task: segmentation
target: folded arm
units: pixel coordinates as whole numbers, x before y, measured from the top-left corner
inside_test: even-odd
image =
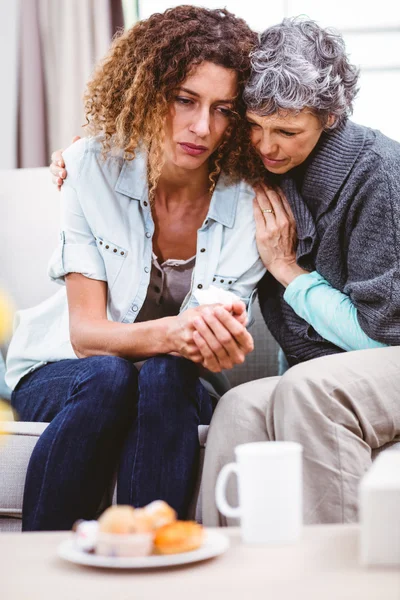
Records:
[[[385,347],[386,345],[369,337],[360,326],[357,315],[357,310],[349,296],[332,287],[321,275],[315,272],[300,275],[289,284],[284,293],[284,299],[300,317],[306,321],[325,339],[346,351]]]

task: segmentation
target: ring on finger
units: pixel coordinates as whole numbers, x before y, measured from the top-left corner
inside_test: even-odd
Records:
[[[262,213],[264,214],[266,213],[275,214],[274,210],[273,209],[269,209],[269,208],[267,209],[262,209]]]

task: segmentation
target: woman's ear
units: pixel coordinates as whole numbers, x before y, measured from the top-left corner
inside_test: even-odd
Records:
[[[334,115],[332,114],[331,113],[328,117],[325,127],[326,129],[330,129],[334,124],[336,119]]]

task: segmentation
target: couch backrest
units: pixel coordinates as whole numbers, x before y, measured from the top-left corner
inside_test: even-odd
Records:
[[[37,169],[20,169],[0,171],[0,282],[12,296],[17,308],[25,308],[35,305],[51,295],[58,288],[47,276],[47,262],[58,241],[59,205],[58,193],[51,181],[51,177],[47,167]]]
[[[26,308],[39,303],[57,290],[57,285],[50,281],[47,275],[47,263],[59,239],[59,196],[47,168],[0,171],[0,283],[12,296],[17,308]],[[251,329],[255,342],[255,350],[244,363],[227,374],[233,386],[246,381],[276,374],[277,370],[277,346],[267,330],[256,302],[254,307],[255,321]]]

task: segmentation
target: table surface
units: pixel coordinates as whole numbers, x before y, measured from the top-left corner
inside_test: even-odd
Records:
[[[297,600],[400,600],[400,569],[384,568],[367,569],[359,565],[358,529],[356,525],[305,526],[301,541],[292,546],[266,547],[245,546],[241,541],[239,528],[219,530],[230,537],[231,546],[224,555],[207,561],[185,566],[166,569],[121,571],[91,568],[68,563],[56,556],[57,546],[71,534],[67,532],[43,533],[0,533],[0,597],[6,600],[142,600],[197,600],[228,599]]]

